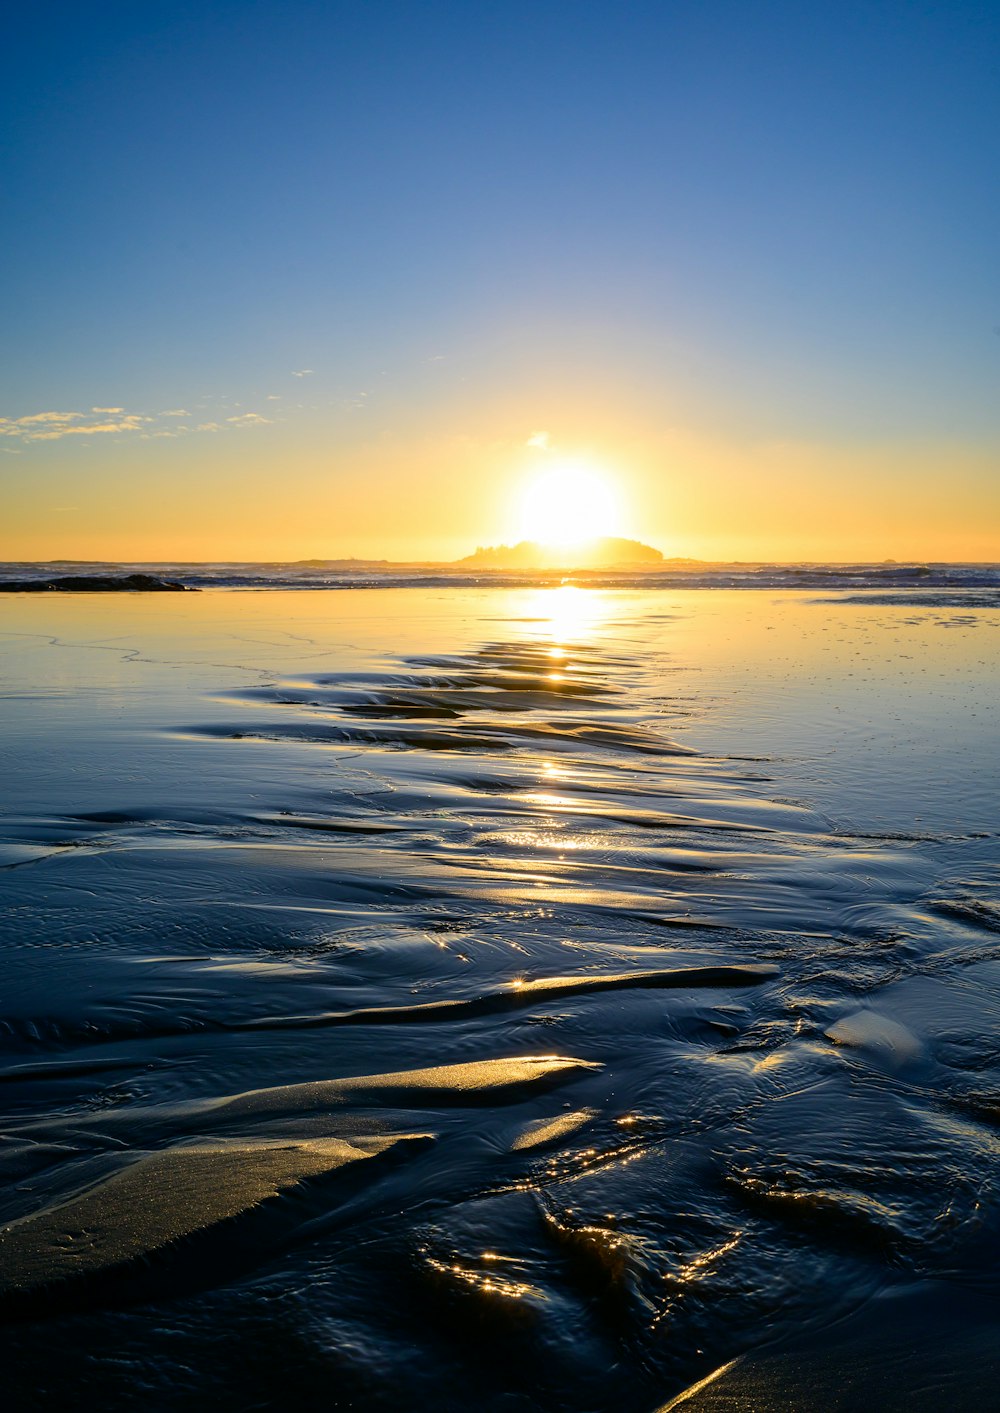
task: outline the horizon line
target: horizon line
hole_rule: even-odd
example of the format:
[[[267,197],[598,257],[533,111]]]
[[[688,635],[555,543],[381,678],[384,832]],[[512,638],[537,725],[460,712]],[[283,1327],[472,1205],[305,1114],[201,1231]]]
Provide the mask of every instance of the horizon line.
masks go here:
[[[282,557],[267,559],[191,559],[173,558],[146,560],[119,557],[79,558],[60,556],[49,558],[17,559],[0,558],[0,564],[14,566],[76,565],[132,565],[142,567],[258,566],[347,565],[379,565],[395,567],[475,568],[480,572],[508,572],[513,569],[529,572],[555,571],[574,567],[571,561],[528,566],[467,566],[468,556],[454,560],[430,559],[395,560],[370,556],[341,555],[328,557],[310,556],[294,559]],[[623,561],[617,564],[575,566],[581,572],[598,572],[609,569],[628,570],[638,573],[649,573],[670,565],[699,565],[719,567],[771,565],[844,567],[893,565],[901,568],[943,565],[1000,566],[999,553],[997,559],[950,559],[923,557],[902,558],[820,559],[792,558],[704,559],[693,556],[664,556],[660,565]]]

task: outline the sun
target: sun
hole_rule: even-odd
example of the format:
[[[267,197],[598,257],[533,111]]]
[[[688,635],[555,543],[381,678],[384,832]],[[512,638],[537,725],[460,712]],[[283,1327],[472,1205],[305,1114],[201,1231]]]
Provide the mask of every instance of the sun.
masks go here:
[[[531,479],[523,489],[519,509],[519,537],[552,546],[578,546],[596,538],[618,534],[621,515],[620,497],[612,481],[598,470],[578,463],[564,462],[550,467]]]

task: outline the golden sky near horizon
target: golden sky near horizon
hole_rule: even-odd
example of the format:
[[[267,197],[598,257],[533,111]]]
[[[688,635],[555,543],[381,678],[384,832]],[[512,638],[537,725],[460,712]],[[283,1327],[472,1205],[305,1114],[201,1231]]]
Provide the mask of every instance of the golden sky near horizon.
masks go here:
[[[618,534],[645,541],[670,556],[710,559],[1000,559],[1000,476],[995,458],[982,446],[749,444],[677,430],[639,435],[622,428],[593,426],[588,437],[528,425],[492,439],[460,433],[397,442],[385,437],[328,452],[277,424],[252,426],[225,436],[190,437],[181,451],[175,440],[92,439],[27,445],[23,461],[49,461],[50,505],[40,505],[35,477],[19,477],[8,484],[0,556],[7,559],[247,560],[358,557],[410,560],[459,558],[479,546],[529,538],[569,544],[592,533]]]

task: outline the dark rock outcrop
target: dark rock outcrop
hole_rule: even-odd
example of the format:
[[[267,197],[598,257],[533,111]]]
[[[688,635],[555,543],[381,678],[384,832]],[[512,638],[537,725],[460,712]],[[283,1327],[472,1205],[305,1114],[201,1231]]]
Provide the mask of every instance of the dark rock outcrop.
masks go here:
[[[0,581],[0,592],[119,592],[123,591],[140,592],[189,592],[198,591],[177,581],[158,578],[150,574],[135,573],[127,575],[71,575],[32,580],[22,580]]]

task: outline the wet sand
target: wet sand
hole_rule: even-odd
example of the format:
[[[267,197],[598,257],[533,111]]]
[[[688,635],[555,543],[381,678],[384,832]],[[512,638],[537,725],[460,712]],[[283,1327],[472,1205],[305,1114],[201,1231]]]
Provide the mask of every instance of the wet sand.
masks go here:
[[[0,882],[5,983],[0,1014],[0,1354],[16,1407],[602,1409],[981,1407],[997,1298],[1000,1035],[1000,608],[978,600],[703,591],[445,588],[5,599]]]

